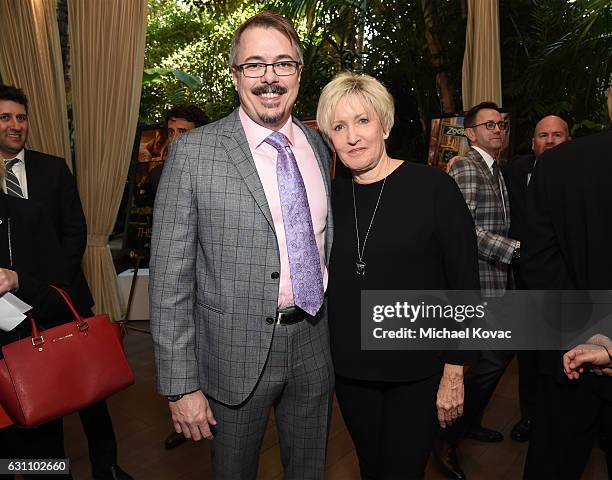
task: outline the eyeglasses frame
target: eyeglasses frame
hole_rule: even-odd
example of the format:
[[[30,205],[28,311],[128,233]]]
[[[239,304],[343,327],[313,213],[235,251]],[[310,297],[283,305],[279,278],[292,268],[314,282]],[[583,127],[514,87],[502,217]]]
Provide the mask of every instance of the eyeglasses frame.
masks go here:
[[[475,128],[484,125],[486,129],[491,131],[495,130],[495,126],[497,126],[500,130],[501,131],[507,131],[510,122],[506,120],[501,120],[497,122],[490,121],[482,122],[482,123],[466,127],[464,128]],[[494,125],[491,129],[485,126],[490,123],[494,124]],[[504,125],[503,129],[500,124]]]
[[[296,60],[283,60],[271,63],[257,62],[249,62],[233,66],[238,69],[242,74],[245,78],[260,78],[265,76],[267,72],[267,68],[271,66],[275,75],[283,77],[291,76],[297,74],[298,70],[302,63]],[[248,76],[245,74],[244,67],[247,65],[264,65],[264,70],[263,74],[255,77]],[[281,74],[277,73],[275,66],[281,63],[290,63],[295,65],[295,71],[290,74]]]

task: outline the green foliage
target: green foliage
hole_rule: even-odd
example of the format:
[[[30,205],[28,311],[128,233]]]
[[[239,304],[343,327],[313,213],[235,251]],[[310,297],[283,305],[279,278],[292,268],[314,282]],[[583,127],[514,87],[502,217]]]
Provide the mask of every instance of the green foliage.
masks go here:
[[[162,120],[164,111],[172,106],[183,103],[194,103],[203,108],[212,120],[222,117],[235,108],[238,103],[227,62],[231,37],[235,28],[260,9],[261,3],[253,1],[245,2],[208,2],[192,0],[149,0],[149,19],[140,115],[141,124],[155,124]]]
[[[437,59],[452,85],[459,85],[465,30],[465,19],[462,15],[460,2],[453,0],[418,0],[414,1],[396,0],[347,0],[301,0],[293,2],[278,2],[279,9],[288,16],[296,15],[306,19],[308,27],[320,39],[319,43],[310,45],[314,62],[311,66],[306,60],[305,71],[312,72],[302,83],[303,94],[306,89],[306,98],[302,97],[303,102],[308,102],[309,108],[316,109],[316,99],[321,88],[338,70],[347,69],[367,73],[382,81],[389,89],[396,101],[396,121],[389,145],[390,153],[399,157],[420,161],[425,160],[430,118],[442,114],[436,83],[436,70],[426,41],[423,8],[425,3],[435,17],[434,33],[441,44]],[[454,89],[456,104],[459,99],[459,91]]]
[[[436,78],[442,72],[447,78],[457,111],[461,105],[461,78],[466,22],[466,2],[462,0],[271,0],[264,1],[208,0],[149,0],[149,21],[140,118],[145,123],[157,123],[168,106],[189,102],[202,106],[213,120],[225,115],[238,105],[227,63],[228,50],[233,31],[251,15],[265,8],[280,11],[294,22],[303,42],[305,61],[295,114],[302,119],[314,118],[319,94],[324,85],[341,69],[350,69],[371,74],[387,86],[396,100],[396,122],[390,145],[391,154],[423,162],[426,156],[430,119],[443,113]],[[519,151],[529,151],[533,125],[545,114],[559,114],[578,126],[575,133],[582,134],[600,129],[607,121],[603,92],[612,64],[612,0],[499,0],[504,105],[513,112],[514,133]],[[433,54],[427,32],[435,37],[439,50]]]
[[[518,150],[529,151],[532,129],[541,117],[550,114],[560,115],[568,120],[574,135],[585,135],[602,129],[608,121],[604,95],[612,65],[612,0],[583,0],[574,2],[554,0],[540,0],[536,2],[524,0],[505,1],[500,15],[502,19],[504,96],[505,104],[509,104],[515,112],[515,125],[518,135]]]

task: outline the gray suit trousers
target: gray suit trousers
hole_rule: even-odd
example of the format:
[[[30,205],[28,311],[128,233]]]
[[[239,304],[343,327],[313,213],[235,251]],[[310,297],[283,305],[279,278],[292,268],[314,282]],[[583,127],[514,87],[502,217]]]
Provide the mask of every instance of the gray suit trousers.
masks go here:
[[[306,321],[287,326],[276,325],[268,358],[254,391],[245,402],[237,406],[229,406],[209,398],[217,424],[214,430],[215,437],[212,446],[214,478],[221,480],[254,480],[257,476],[260,450],[270,411],[274,408],[285,480],[324,480],[325,461],[334,379],[325,317],[314,326]]]

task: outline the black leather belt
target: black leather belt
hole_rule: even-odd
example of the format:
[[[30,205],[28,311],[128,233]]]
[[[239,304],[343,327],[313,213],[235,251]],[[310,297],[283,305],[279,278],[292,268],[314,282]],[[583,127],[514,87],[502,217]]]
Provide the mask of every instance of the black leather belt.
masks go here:
[[[276,319],[276,323],[280,325],[290,325],[298,323],[311,316],[298,307],[294,306],[285,308],[277,310]]]

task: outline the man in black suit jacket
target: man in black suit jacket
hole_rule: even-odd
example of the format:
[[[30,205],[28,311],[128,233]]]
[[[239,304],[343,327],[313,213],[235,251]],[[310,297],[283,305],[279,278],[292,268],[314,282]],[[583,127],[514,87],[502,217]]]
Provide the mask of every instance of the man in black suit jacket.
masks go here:
[[[31,314],[41,328],[48,328],[71,319],[72,314],[56,292],[49,285],[51,284],[68,288],[59,242],[53,233],[54,229],[46,213],[35,203],[6,195],[0,191],[0,296],[10,291],[33,308]],[[44,423],[34,428],[19,428],[13,425],[0,429],[1,455],[5,458],[18,459],[65,458],[62,418]],[[9,331],[0,330],[0,347],[26,337],[30,337],[32,333],[29,320],[26,319]],[[53,476],[58,479],[73,479],[70,474]],[[26,479],[36,479],[39,475],[24,475]],[[13,475],[0,475],[0,478],[13,478]],[[0,180],[4,173],[0,163]]]
[[[511,208],[511,222],[509,236],[524,242],[527,217],[527,187],[529,183],[532,171],[539,157],[546,151],[570,139],[569,128],[566,122],[560,116],[550,115],[543,118],[536,124],[532,140],[532,146],[533,154],[516,156],[503,166],[501,170],[506,181]],[[511,433],[511,438],[519,443],[529,440],[533,417],[535,413],[538,375],[537,370],[537,351],[518,351],[517,355],[519,367],[519,394],[521,418],[513,427]],[[516,290],[523,290],[527,288],[521,273],[519,261],[513,259],[512,266]]]
[[[546,153],[538,160],[528,191],[527,204],[528,218],[521,269],[528,288],[540,290],[612,290],[612,250],[609,243],[612,236],[612,215],[609,207],[612,202],[612,163],[610,153],[612,142],[612,128],[601,133],[565,143]],[[609,378],[586,374],[583,379],[571,381],[564,377],[561,352],[540,352],[540,376],[537,410],[524,473],[527,479],[579,479],[588,461],[593,443],[603,427],[607,432],[607,440],[600,443],[608,455],[609,475],[611,465],[612,447],[610,439],[612,432],[612,385]],[[612,93],[608,92],[608,108],[612,120]],[[612,324],[603,327],[611,330]]]
[[[81,264],[87,241],[87,226],[75,181],[63,159],[24,148],[28,133],[27,98],[21,90],[11,86],[0,85],[0,156],[5,164],[4,189],[8,195],[27,199],[40,205],[49,217],[60,242],[66,268],[69,273],[71,290],[75,305],[84,316],[90,316],[94,302],[82,271]],[[128,480],[132,478],[117,466],[117,448],[112,424],[106,403],[102,401],[79,412],[88,440],[94,480]]]

